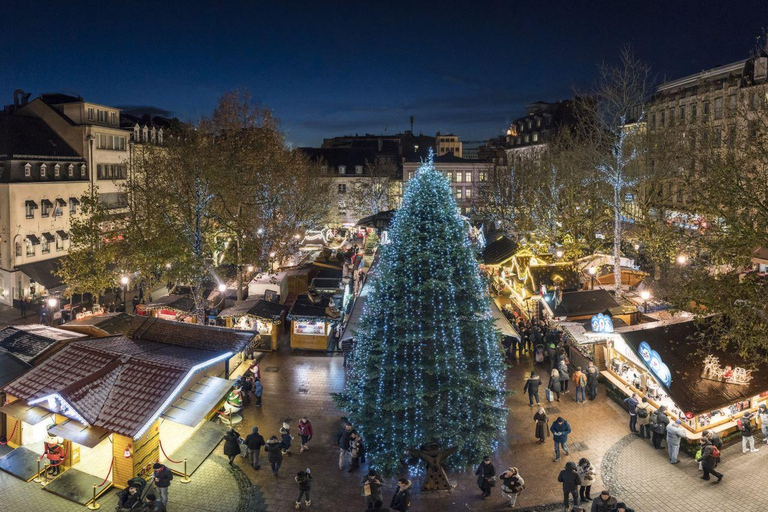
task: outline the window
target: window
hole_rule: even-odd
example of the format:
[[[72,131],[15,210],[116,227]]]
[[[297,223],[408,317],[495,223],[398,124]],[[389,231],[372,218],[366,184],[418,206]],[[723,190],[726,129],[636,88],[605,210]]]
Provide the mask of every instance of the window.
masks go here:
[[[28,239],[25,241],[26,249],[26,256],[29,257],[35,256],[35,248],[33,244]]]
[[[68,175],[69,177],[73,177],[74,175],[74,165],[72,164],[71,163],[68,167]]]
[[[472,189],[470,188],[466,188],[464,192],[464,195],[466,199],[471,199],[472,195]]]
[[[15,245],[15,255],[17,258],[22,256],[22,251],[21,244],[20,242],[16,242]]]
[[[691,106],[691,120],[694,121],[697,119],[697,105],[696,103],[692,103]]]
[[[651,123],[650,121],[651,128],[654,128],[656,123],[656,115],[654,112],[651,116]]]
[[[69,199],[69,207],[70,215],[73,215],[77,213],[77,207],[79,204],[79,199],[73,197]]]
[[[98,121],[102,123],[106,123],[107,121],[107,112],[103,110],[99,109],[97,109],[97,113]]]
[[[157,137],[156,139],[157,132],[155,128],[153,127],[150,133],[150,140],[152,144],[156,144],[156,143]]]
[[[537,119],[536,122],[536,126],[539,127],[541,126],[541,119]]]
[[[58,164],[57,163],[54,167],[54,175],[55,177],[59,177],[60,175],[60,165]]]
[[[471,183],[472,181],[472,172],[465,172],[465,182],[467,183]]]
[[[455,180],[457,183],[461,183],[462,181],[462,173],[460,172],[456,172],[455,179]]]
[[[95,120],[94,119],[94,109],[93,107],[89,107],[87,110],[87,119],[91,121]]]
[[[478,178],[480,182],[484,182],[487,181],[487,173],[484,171],[480,171],[478,174]]]
[[[67,204],[67,202],[62,198],[56,198],[55,203],[54,213],[54,217],[62,216],[63,215],[63,211]]]
[[[31,219],[34,218],[34,210],[38,208],[38,206],[34,201],[28,200],[26,201],[25,202],[25,214],[27,219]]]
[[[140,142],[140,137],[139,126],[140,125],[136,124],[133,129],[133,140],[136,142]]]
[[[64,250],[64,239],[61,235],[61,232],[58,232],[56,236],[56,251],[60,251]]]
[[[117,123],[117,119],[116,114],[115,112],[111,112],[110,115],[110,123],[114,125],[118,124]]]
[[[408,174],[408,178],[409,180],[413,179],[414,173],[414,171],[409,171]]]
[[[80,176],[83,178],[87,177],[86,176],[86,165],[82,164],[80,168]]]
[[[737,105],[736,100],[736,95],[737,94],[733,93],[729,95],[729,106],[728,104],[729,111],[729,115],[734,115],[736,112]]]
[[[530,141],[530,137],[529,135],[525,135],[524,137],[524,141],[525,143],[529,143]]]
[[[681,105],[680,108],[680,119],[681,123],[685,122],[686,120],[686,107],[685,105]]]
[[[462,199],[462,189],[460,188],[456,188],[455,191],[455,195],[456,199]]]
[[[120,164],[97,164],[97,178],[103,180],[110,179],[108,180],[117,179],[125,179],[125,167]]]
[[[705,119],[708,118],[710,111],[710,105],[709,101],[704,101],[703,106],[703,116]]]
[[[676,117],[675,118],[676,114],[675,109],[673,106],[671,109],[670,107],[669,116],[670,126],[674,126]]]
[[[345,174],[346,172],[346,166],[342,165],[341,165],[339,166],[338,167],[338,174]]]
[[[144,142],[148,142],[148,130],[147,126],[144,126],[142,130],[142,141]]]
[[[162,127],[157,133],[157,144],[162,145],[163,143],[163,132]]]
[[[30,163],[26,163],[24,167],[25,171],[25,177],[30,177],[31,175],[31,170],[32,166]]]
[[[125,136],[117,136],[105,134],[97,134],[97,149],[117,150],[124,151],[125,149]]]
[[[363,166],[361,165],[356,165],[355,168],[355,173],[359,175],[363,174]]]
[[[663,109],[660,113],[660,126],[663,127],[665,126],[665,112]]]
[[[44,198],[41,202],[42,207],[41,212],[41,216],[44,217],[49,217],[52,209],[53,207],[53,203],[49,200]]]
[[[327,166],[321,166],[321,174],[327,174],[327,170],[328,170]]]
[[[40,165],[40,177],[46,177],[47,165],[43,163],[43,164]]]
[[[50,253],[50,243],[46,237],[45,235],[49,234],[47,233],[43,233],[43,236],[41,242],[41,250],[42,254],[45,254]]]
[[[338,185],[337,189],[339,194],[345,194],[346,192],[346,184],[338,184]]]
[[[539,134],[537,133],[532,134],[533,142],[537,142],[539,139]]]
[[[720,127],[716,127],[713,131],[713,146],[717,148],[721,147],[722,141],[722,128]]]
[[[723,115],[723,97],[719,97],[715,99],[714,116],[715,119],[721,119]]]

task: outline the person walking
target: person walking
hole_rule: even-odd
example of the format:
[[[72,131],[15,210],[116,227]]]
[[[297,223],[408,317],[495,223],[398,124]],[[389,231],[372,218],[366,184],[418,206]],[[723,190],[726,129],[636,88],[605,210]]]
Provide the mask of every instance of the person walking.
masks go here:
[[[234,460],[236,456],[241,454],[240,443],[240,436],[238,432],[231,428],[224,436],[224,445],[223,449],[224,453],[228,458],[230,465],[234,465]]]
[[[737,421],[742,437],[742,449],[743,453],[752,452],[752,453],[760,451],[754,447],[755,442],[754,435],[754,428],[751,423],[752,416],[748,411],[743,414],[741,419]]]
[[[311,506],[311,498],[310,493],[311,489],[312,477],[309,467],[304,471],[299,471],[295,477],[298,487],[298,496],[295,503],[295,509],[300,509],[302,499],[303,497],[307,507]]]
[[[355,343],[354,339],[352,337],[348,337],[341,341],[341,350],[343,354],[343,368],[348,368],[351,361]]]
[[[721,462],[722,454],[723,443],[721,437],[715,432],[711,430],[707,430],[702,432],[702,437],[708,439],[713,446],[715,446],[720,454],[716,458],[715,463],[715,467]],[[702,470],[701,466],[698,470]]]
[[[577,472],[581,480],[581,484],[579,490],[579,496],[581,504],[592,500],[591,495],[591,488],[595,481],[596,471],[594,467],[587,458],[580,458],[577,468]]]
[[[629,427],[631,432],[635,434],[639,433],[637,429],[637,413],[636,409],[639,403],[639,398],[636,393],[632,393],[632,395],[624,400],[624,402],[627,406],[629,411]]]
[[[758,410],[758,417],[760,425],[761,430],[764,437],[763,442],[768,444],[768,408],[765,403],[761,403]]]
[[[701,448],[701,458],[703,473],[704,473],[700,478],[703,480],[710,480],[710,474],[717,477],[717,482],[721,482],[723,475],[714,469],[716,460],[719,453],[719,450],[712,445],[707,438],[703,438],[700,440]]]
[[[312,439],[313,435],[313,431],[311,423],[306,416],[303,416],[298,423],[297,429],[301,439],[301,444],[300,453],[309,449],[308,442]]]
[[[569,389],[570,374],[569,374],[567,366],[563,360],[558,360],[558,367],[559,377],[561,389],[564,394],[567,394]]]
[[[674,423],[667,426],[666,433],[666,439],[670,462],[672,464],[678,464],[678,456],[681,440],[686,438],[685,429],[681,426],[682,422],[678,419]]]
[[[22,297],[19,302],[20,302],[21,317],[26,319],[27,313],[27,305],[26,298]]]
[[[258,427],[254,426],[252,429],[252,433],[245,437],[244,443],[247,449],[247,455],[251,466],[256,470],[260,470],[260,463],[259,465],[261,449],[265,444],[264,438],[259,433]]]
[[[551,369],[550,379],[548,384],[548,388],[551,394],[548,398],[548,401],[552,401],[552,397],[555,396],[557,401],[560,401],[561,384],[560,379],[560,375],[559,371],[555,368]]]
[[[335,439],[336,443],[339,447],[339,456],[338,465],[340,470],[343,470],[345,461],[349,459],[350,454],[349,449],[350,445],[351,435],[354,431],[352,426],[350,423],[346,422],[341,430],[336,434]]]
[[[580,502],[578,491],[582,482],[578,474],[575,463],[568,461],[558,477],[558,482],[562,482],[563,496],[563,507],[566,512],[568,510],[569,506],[570,497],[573,497],[574,506],[578,506]]]
[[[280,442],[282,450],[282,455],[291,455],[290,451],[291,443],[294,438],[290,433],[290,426],[287,422],[283,422],[282,426],[279,432],[281,435],[281,440]]]
[[[609,490],[603,490],[598,498],[595,499],[592,503],[591,512],[613,512],[614,508],[618,504],[617,499],[611,496]]]
[[[582,366],[578,366],[573,374],[572,378],[575,385],[576,403],[583,403],[586,401],[586,397],[585,390],[587,382],[587,377],[582,370]]]
[[[350,465],[349,472],[353,472],[357,470],[364,459],[365,449],[362,438],[357,432],[353,432],[350,437],[349,451],[350,453]]]
[[[650,422],[652,434],[652,442],[655,449],[661,449],[661,444],[666,432],[666,428],[669,423],[669,419],[666,415],[666,406],[662,405],[651,415],[651,420]]]
[[[169,468],[159,463],[154,463],[153,468],[153,477],[155,486],[160,500],[166,507],[168,503],[168,493],[169,487],[173,478],[173,474]]]
[[[502,483],[501,488],[502,495],[506,497],[509,502],[510,508],[514,508],[519,495],[525,487],[525,482],[516,467],[511,467],[501,474],[500,477]]]
[[[282,448],[277,436],[272,435],[265,444],[265,451],[268,455],[268,462],[269,462],[274,476],[277,477],[278,473],[283,461]]]
[[[598,379],[597,368],[592,365],[588,367],[587,376],[587,387],[588,395],[590,400],[595,400],[597,396],[598,384]]]
[[[365,496],[368,509],[373,509],[376,502],[383,502],[382,487],[382,478],[374,469],[370,469],[361,482],[363,495]]]
[[[397,483],[397,490],[390,503],[390,508],[395,511],[400,512],[407,512],[410,507],[410,493],[411,481],[405,478],[400,478]]]
[[[492,487],[495,485],[496,477],[496,473],[494,465],[492,464],[490,456],[485,456],[482,461],[478,466],[475,472],[477,476],[477,484],[482,492],[482,498],[486,499],[490,496]]]
[[[535,437],[539,440],[538,443],[542,445],[545,441],[545,437],[549,437],[550,435],[548,419],[547,415],[543,407],[539,407],[538,411],[536,413],[533,418],[536,423],[535,426]]]
[[[255,397],[255,406],[260,408],[262,404],[263,386],[259,378],[254,378],[253,388],[253,392]]]
[[[561,417],[558,417],[555,422],[551,425],[550,430],[553,435],[555,455],[554,463],[560,459],[560,448],[562,448],[566,455],[569,455],[569,450],[567,446],[567,437],[570,432],[571,434],[571,428],[568,422]]]
[[[650,439],[651,435],[650,424],[650,404],[648,404],[647,398],[643,397],[639,404],[636,407],[637,419],[639,430],[638,434],[641,438]]]
[[[539,387],[541,383],[539,376],[537,375],[535,371],[531,371],[525,383],[523,391],[528,393],[529,402],[529,406],[533,407],[535,401],[537,406],[540,405],[539,394]]]

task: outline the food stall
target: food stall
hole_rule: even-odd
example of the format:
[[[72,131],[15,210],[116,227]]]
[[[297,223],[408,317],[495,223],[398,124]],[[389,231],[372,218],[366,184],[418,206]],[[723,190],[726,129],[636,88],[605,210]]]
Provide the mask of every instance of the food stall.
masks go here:
[[[136,314],[140,316],[151,316],[166,320],[190,323],[196,323],[195,308],[194,299],[187,295],[170,294],[162,297],[146,305],[137,305],[136,310]]]
[[[287,317],[291,321],[290,342],[291,349],[321,350],[326,352],[330,332],[332,324],[340,318],[341,313],[333,298],[321,296],[315,296],[308,294],[298,296]]]
[[[268,340],[267,346],[272,350],[277,350],[280,331],[279,327],[283,321],[287,308],[279,304],[262,299],[243,301],[222,311],[217,318],[223,320],[225,327],[258,332],[263,340]]]

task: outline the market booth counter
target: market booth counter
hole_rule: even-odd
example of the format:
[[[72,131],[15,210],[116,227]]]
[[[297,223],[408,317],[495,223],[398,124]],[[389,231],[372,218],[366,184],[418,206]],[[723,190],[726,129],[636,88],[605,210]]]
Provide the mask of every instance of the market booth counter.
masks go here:
[[[736,427],[736,420],[747,411],[754,411],[768,398],[768,365],[759,366],[756,372],[749,371],[747,363],[732,353],[711,349],[696,341],[706,327],[698,326],[693,320],[673,322],[657,322],[619,329],[610,338],[605,347],[607,368],[601,373],[626,395],[636,391],[641,397],[645,396],[654,407],[665,405],[672,420],[680,419],[690,440],[700,438],[702,430],[710,430],[727,433]]]
[[[219,319],[223,320],[227,328],[252,331],[258,332],[262,339],[267,341],[269,350],[277,350],[280,331],[280,326],[284,319],[287,308],[280,304],[262,299],[239,302],[224,310],[218,315]]]
[[[305,294],[298,297],[289,312],[288,318],[291,322],[290,343],[292,349],[316,350],[327,351],[328,339],[333,322],[339,319],[340,313],[332,298]]]
[[[16,459],[16,467],[40,453],[40,441],[60,438],[65,454],[60,475],[43,484],[45,490],[82,504],[92,501],[95,485],[99,494],[113,486],[124,488],[129,479],[137,476],[150,477],[154,462],[165,461],[174,472],[191,474],[217,444],[226,428],[214,419],[232,384],[230,362],[233,356],[247,349],[256,333],[222,329],[137,317],[126,334],[70,343],[58,353],[5,386],[10,403],[2,408],[12,422],[19,425],[11,440],[17,448],[0,460],[0,468],[26,480],[20,470],[9,467]],[[182,453],[188,465],[174,463]]]

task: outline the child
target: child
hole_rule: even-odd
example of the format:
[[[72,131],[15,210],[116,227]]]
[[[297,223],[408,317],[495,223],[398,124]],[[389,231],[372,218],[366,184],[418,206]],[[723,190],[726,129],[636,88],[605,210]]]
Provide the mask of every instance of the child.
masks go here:
[[[311,501],[310,496],[312,477],[309,467],[304,471],[300,471],[295,478],[299,489],[299,493],[295,505],[295,509],[300,509],[302,497],[305,499],[306,506],[311,506]]]
[[[255,379],[253,389],[254,394],[256,398],[255,403],[256,406],[259,407],[262,405],[262,399],[263,387],[259,379]]]
[[[301,446],[300,453],[308,449],[308,443],[311,439],[313,435],[313,431],[311,423],[305,415],[300,420],[298,424],[298,432],[301,438]]]
[[[281,438],[281,442],[282,452],[284,455],[289,453],[290,448],[293,437],[290,433],[290,425],[284,421],[282,428],[280,430]]]

